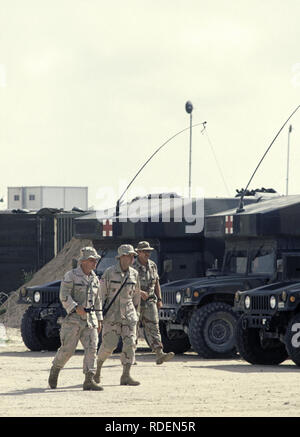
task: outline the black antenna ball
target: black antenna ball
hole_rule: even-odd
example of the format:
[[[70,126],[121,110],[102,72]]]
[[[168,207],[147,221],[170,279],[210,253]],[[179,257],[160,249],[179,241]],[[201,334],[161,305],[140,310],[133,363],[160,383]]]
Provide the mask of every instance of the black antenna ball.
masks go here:
[[[191,102],[189,101],[187,101],[185,106],[186,112],[190,114],[193,110],[193,106]]]

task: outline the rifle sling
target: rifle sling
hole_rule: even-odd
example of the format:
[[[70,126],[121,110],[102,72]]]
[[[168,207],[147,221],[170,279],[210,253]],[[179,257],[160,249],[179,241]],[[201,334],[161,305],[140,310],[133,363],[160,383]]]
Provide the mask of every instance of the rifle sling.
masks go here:
[[[124,281],[117,292],[115,294],[113,298],[107,307],[108,308],[103,308],[103,317],[105,316],[112,305],[116,299],[117,297],[120,293],[122,289],[126,283],[129,276],[126,276],[125,280]]]

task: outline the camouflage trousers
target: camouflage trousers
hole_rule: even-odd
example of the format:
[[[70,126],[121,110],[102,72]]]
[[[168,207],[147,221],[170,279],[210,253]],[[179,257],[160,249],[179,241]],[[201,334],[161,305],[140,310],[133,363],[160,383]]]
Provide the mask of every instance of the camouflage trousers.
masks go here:
[[[56,367],[63,368],[67,362],[75,352],[79,339],[84,349],[83,373],[96,372],[97,355],[98,333],[97,328],[88,327],[86,321],[75,319],[72,315],[69,316],[63,321],[60,333],[61,346],[58,350],[52,364]]]
[[[122,351],[120,356],[122,365],[133,364],[135,360],[136,329],[136,322],[131,323],[113,322],[104,322],[102,330],[102,342],[99,351],[98,356],[98,360],[105,361],[113,352],[116,348],[118,344],[120,336],[121,336],[123,344]]]
[[[144,329],[145,335],[150,346],[153,351],[158,348],[163,348],[159,327],[159,319],[157,305],[155,301],[146,301],[141,304],[140,311],[140,316],[139,321],[142,325]]]

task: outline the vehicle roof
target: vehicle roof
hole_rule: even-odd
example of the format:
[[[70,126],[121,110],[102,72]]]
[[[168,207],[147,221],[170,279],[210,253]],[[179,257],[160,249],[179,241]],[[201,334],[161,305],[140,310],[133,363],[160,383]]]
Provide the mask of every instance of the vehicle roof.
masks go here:
[[[244,212],[238,212],[233,208],[207,216],[205,220],[205,237],[225,237],[230,237],[241,236],[248,237],[278,235],[287,235],[295,237],[300,236],[300,195],[291,195],[289,196],[281,196],[261,202],[249,204],[244,206]]]
[[[187,235],[186,226],[190,225],[195,214],[199,215],[203,222],[204,216],[233,208],[237,208],[240,200],[236,197],[193,198],[191,199],[179,196],[175,193],[160,193],[133,199],[131,202],[120,204],[119,223],[115,223],[116,211],[115,206],[106,210],[93,211],[75,219],[75,236],[78,238],[84,238],[99,239],[106,238],[103,234],[104,225],[106,220],[113,220],[112,226],[111,237],[130,238],[172,238],[203,237],[203,225],[199,233]],[[257,201],[253,198],[245,198],[245,204]],[[165,217],[170,217],[170,220],[165,220]],[[179,218],[178,222],[175,217]]]

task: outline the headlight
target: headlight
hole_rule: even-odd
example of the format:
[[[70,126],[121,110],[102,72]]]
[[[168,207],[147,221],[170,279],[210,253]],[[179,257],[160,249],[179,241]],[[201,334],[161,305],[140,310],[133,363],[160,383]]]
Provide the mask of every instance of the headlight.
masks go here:
[[[271,309],[275,309],[277,302],[275,296],[271,296],[270,299],[270,305]]]
[[[34,294],[33,299],[34,297],[34,302],[37,303],[40,301],[40,292],[38,291],[37,290]]]
[[[250,296],[246,296],[245,299],[245,308],[248,309],[250,308],[251,301]]]
[[[177,304],[179,304],[181,300],[181,292],[178,291],[176,294],[176,296],[175,296]]]

